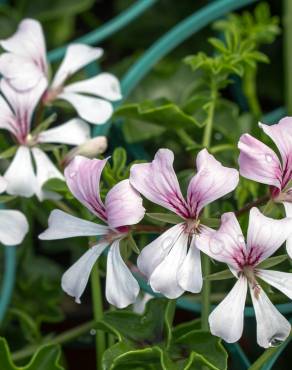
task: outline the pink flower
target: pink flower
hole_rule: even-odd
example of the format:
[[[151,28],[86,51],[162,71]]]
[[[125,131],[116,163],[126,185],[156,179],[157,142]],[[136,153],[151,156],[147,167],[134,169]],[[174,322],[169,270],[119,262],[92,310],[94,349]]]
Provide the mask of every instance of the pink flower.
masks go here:
[[[217,232],[213,232],[211,237],[207,237],[203,234],[198,236],[197,245],[199,249],[215,260],[226,263],[238,280],[230,292],[220,304],[214,309],[209,317],[210,330],[213,334],[222,338],[227,342],[235,342],[239,340],[243,332],[244,309],[248,286],[251,295],[257,322],[257,341],[259,345],[265,348],[277,345],[287,338],[291,329],[290,323],[280,313],[271,302],[260,285],[258,279],[263,280],[292,299],[292,273],[269,271],[261,268],[260,264],[274,253],[287,239],[292,232],[292,218],[276,220],[263,216],[257,208],[252,208],[250,213],[246,244],[239,224],[234,214],[230,212],[222,215],[220,228]]]
[[[82,44],[72,44],[68,46],[66,54],[49,87],[48,64],[46,57],[46,49],[43,31],[41,25],[38,21],[31,19],[25,19],[20,23],[18,28],[14,35],[5,40],[1,40],[0,44],[5,51],[0,57],[0,72],[13,88],[19,91],[26,91],[36,87],[39,84],[45,85],[46,92],[43,100],[49,103],[56,99],[60,99],[68,101],[76,110],[81,118],[93,124],[100,124],[104,123],[111,117],[113,110],[111,101],[121,100],[121,95],[119,82],[116,77],[108,73],[102,73],[92,78],[86,80],[65,85],[66,80],[79,70],[94,61],[100,58],[103,54],[103,50]]]
[[[9,246],[21,244],[24,238],[28,231],[29,227],[26,217],[19,211],[15,210],[8,210],[0,210],[0,242],[5,245]],[[0,175],[0,193],[4,192],[7,187],[7,183],[5,179]]]
[[[43,184],[51,178],[58,178],[63,179],[63,176],[40,147],[41,144],[50,143],[60,143],[72,145],[78,145],[87,141],[90,137],[90,130],[88,124],[79,119],[72,119],[66,123],[39,133],[35,135],[31,132],[31,123],[33,114],[36,107],[45,88],[45,84],[43,80],[33,89],[25,92],[18,92],[12,88],[6,80],[2,78],[0,86],[3,96],[0,96],[0,128],[8,130],[12,135],[19,147],[13,159],[4,176],[7,183],[7,193],[20,196],[29,197],[35,194],[41,200],[48,198],[55,198],[59,196],[55,193],[44,191],[42,189]],[[35,163],[36,171],[34,170],[33,159]]]
[[[181,295],[184,291],[199,292],[202,286],[202,279],[200,253],[196,246],[197,237],[200,233],[209,234],[212,230],[201,224],[199,218],[203,207],[230,192],[235,188],[238,182],[238,172],[234,169],[224,167],[205,149],[198,154],[196,162],[197,166],[197,174],[190,180],[186,201],[181,192],[177,178],[173,168],[174,155],[169,149],[160,149],[151,163],[134,165],[131,170],[130,181],[135,188],[149,200],[174,212],[182,218],[182,222],[171,228],[143,249],[138,258],[138,266],[141,271],[148,279],[153,290],[161,293],[170,298],[175,298]]]
[[[107,226],[84,220],[70,215],[58,210],[54,210],[49,217],[49,228],[38,237],[43,240],[51,240],[67,238],[77,236],[101,236],[96,245],[91,248],[62,276],[62,288],[68,294],[75,297],[76,302],[80,302],[80,297],[85,289],[92,267],[105,248],[110,245],[107,261],[106,296],[110,303],[120,308],[126,307],[135,301],[139,292],[139,285],[127,267],[120,254],[119,242],[128,235],[129,230],[128,226],[138,223],[144,216],[145,210],[142,205],[142,198],[131,186],[128,180],[121,181],[108,192],[104,203],[101,199],[99,192],[101,174],[107,160],[89,159],[77,155],[65,170],[66,183],[75,197],[97,217],[104,222]]]
[[[246,134],[242,135],[238,144],[240,150],[239,163],[241,175],[249,179],[270,185],[271,189],[271,194],[275,201],[282,202],[285,208],[287,216],[292,217],[292,128],[292,117],[286,117],[279,121],[279,123],[270,126],[260,123],[259,125],[263,130],[275,143],[280,153],[282,162],[274,151],[264,144],[250,135]],[[292,259],[292,238],[287,241],[287,251]]]

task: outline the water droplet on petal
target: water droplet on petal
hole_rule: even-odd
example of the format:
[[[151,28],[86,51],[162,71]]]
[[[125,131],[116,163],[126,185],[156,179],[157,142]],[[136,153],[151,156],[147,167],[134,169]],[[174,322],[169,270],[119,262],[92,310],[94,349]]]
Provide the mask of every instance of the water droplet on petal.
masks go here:
[[[271,338],[269,342],[269,347],[276,347],[282,344],[284,340],[280,339],[282,338],[278,338],[275,336]]]
[[[90,335],[94,336],[95,334],[96,336],[96,330],[95,329],[91,329],[90,331]]]
[[[266,154],[265,157],[266,161],[269,163],[271,163],[273,159],[273,158],[270,154]]]
[[[209,241],[209,247],[210,251],[213,255],[217,255],[222,254],[225,248],[224,246],[224,242],[220,239],[216,237],[212,237]]]
[[[74,171],[70,173],[69,176],[71,178],[75,177],[76,176],[76,172]]]

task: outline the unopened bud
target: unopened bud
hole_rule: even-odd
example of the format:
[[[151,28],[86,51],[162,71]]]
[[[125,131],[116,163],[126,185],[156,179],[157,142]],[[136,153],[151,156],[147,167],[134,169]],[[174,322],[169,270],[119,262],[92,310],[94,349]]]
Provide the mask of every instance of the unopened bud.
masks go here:
[[[101,154],[105,152],[107,148],[107,138],[104,136],[99,136],[94,138],[93,138],[78,146],[69,151],[67,154],[64,158],[63,163],[64,166],[67,166],[72,159],[76,156],[79,155],[84,156],[88,158],[94,158],[99,154]]]

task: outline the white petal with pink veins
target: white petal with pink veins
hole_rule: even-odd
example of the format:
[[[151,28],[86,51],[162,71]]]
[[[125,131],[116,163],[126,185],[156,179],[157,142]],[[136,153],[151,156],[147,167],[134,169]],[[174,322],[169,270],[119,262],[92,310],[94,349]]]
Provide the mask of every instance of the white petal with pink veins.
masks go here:
[[[180,223],[170,228],[149,244],[143,248],[139,255],[137,259],[137,265],[140,271],[149,279],[152,273],[155,269],[164,259],[168,254],[171,249],[177,241],[184,229],[184,223]]]
[[[31,197],[36,192],[37,188],[37,184],[36,177],[34,172],[30,150],[24,146],[20,146],[15,155],[10,165],[4,175],[4,177],[7,182],[7,193],[13,195],[17,195],[27,197]]]
[[[48,222],[48,228],[44,232],[39,235],[39,239],[44,240],[52,240],[61,239],[80,236],[97,236],[106,235],[108,231],[108,227],[103,225],[81,219],[56,209],[52,211],[49,217]]]
[[[261,287],[256,294],[252,286],[250,286],[250,290],[256,318],[257,326],[257,342],[261,347],[266,348],[272,347],[277,345],[285,340],[289,335],[291,330],[291,326],[289,322],[276,308],[269,299]]]
[[[247,238],[247,249],[251,256],[251,261],[256,265],[270,256],[288,239],[292,232],[292,218],[286,218],[278,220],[270,218],[265,216],[256,208],[252,208],[250,212],[248,229]]]
[[[240,152],[239,161],[240,173],[242,176],[255,181],[269,185],[273,185],[281,190],[282,172],[281,164],[278,157],[275,152],[266,145],[261,142],[248,134],[241,135],[238,145]]]
[[[104,205],[100,197],[100,179],[104,166],[106,165],[107,159],[102,160],[98,159],[90,159],[80,156],[76,156],[66,168],[64,172],[67,184],[70,190],[76,198],[94,214],[106,222],[106,214]]]
[[[115,240],[111,246],[107,258],[107,265],[106,288],[106,297],[108,302],[116,307],[120,308],[124,308],[131,304],[135,302],[139,293],[140,288],[138,283],[121,257],[119,244],[121,240]]]
[[[216,200],[229,193],[236,188],[239,180],[239,176],[238,171],[232,168],[225,167],[211,155],[210,155],[205,148],[198,153],[196,161],[197,167],[197,173],[190,182],[187,193],[187,201],[190,209],[193,216],[198,216],[202,208],[206,205]]]
[[[88,94],[95,95],[108,100],[113,101],[119,100],[122,98],[120,84],[118,79],[113,75],[109,73],[101,73],[94,77],[67,85],[64,89],[65,94],[67,92],[83,93]]]
[[[196,237],[194,236],[190,245],[187,255],[178,271],[177,277],[179,286],[186,291],[194,293],[198,293],[201,291],[203,283],[201,265],[200,252],[196,245]]]
[[[63,124],[47,130],[40,133],[38,137],[38,142],[45,143],[58,143],[72,145],[81,145],[86,141],[90,139],[90,128],[88,124],[80,119],[75,118]]]
[[[213,335],[220,337],[230,344],[237,341],[241,338],[243,330],[244,318],[244,310],[247,292],[247,279],[243,276],[241,276],[236,283],[232,289],[224,299],[210,314],[209,319],[210,330]]]
[[[156,154],[153,161],[150,163],[136,164],[131,167],[130,182],[137,190],[149,200],[166,208],[174,212],[183,217],[187,217],[189,215],[187,205],[182,195],[178,181],[173,166],[174,157],[173,152],[168,149],[160,149]]]
[[[180,270],[187,255],[188,237],[190,236],[186,233],[182,232],[176,241],[167,255],[151,274],[149,282],[153,290],[166,296],[167,298],[172,299],[178,298],[185,290],[180,286],[178,279],[178,275]]]
[[[104,100],[94,97],[77,94],[75,93],[64,92],[59,94],[57,98],[65,100],[69,102],[76,110],[79,116],[83,119],[93,124],[102,124],[106,122],[112,116],[113,110],[112,104]]]
[[[23,240],[28,231],[29,227],[28,223],[25,217],[21,212],[13,210],[0,210],[0,242],[5,245],[11,246],[20,244]]]
[[[84,291],[88,282],[91,271],[96,261],[107,246],[107,243],[100,243],[90,248],[86,253],[85,253],[63,274],[61,284],[63,290],[69,295],[75,298],[76,303],[81,303],[80,298]]]
[[[289,236],[286,242],[286,249],[288,254],[292,259],[292,230],[291,232],[291,236]],[[287,217],[292,218],[292,203],[285,202],[282,204],[284,204],[286,215]]]
[[[115,228],[121,226],[132,225],[136,224],[143,219],[145,213],[145,209],[142,205],[142,199],[138,192],[131,186],[129,180],[123,180],[114,186],[108,193],[105,200],[105,207],[107,216],[108,226]]]
[[[59,179],[64,180],[64,176],[61,173],[55,166],[48,156],[44,152],[38,148],[32,148],[32,152],[36,166],[36,173],[37,185],[38,185],[37,189],[36,194],[39,200],[48,199],[60,199],[60,195],[56,193],[48,191],[42,189],[42,186],[49,180],[55,178]]]
[[[70,77],[76,72],[90,63],[99,58],[103,55],[103,49],[99,48],[92,47],[84,44],[79,44],[75,43],[77,44],[72,44],[68,46],[65,56],[59,68],[56,73],[52,83],[51,88],[54,89],[59,87],[63,85],[66,79]]]
[[[292,299],[292,274],[290,273],[278,271],[259,269],[257,269],[257,273],[256,273],[261,279],[265,281],[270,285],[274,287],[280,291],[284,294],[289,298]]]

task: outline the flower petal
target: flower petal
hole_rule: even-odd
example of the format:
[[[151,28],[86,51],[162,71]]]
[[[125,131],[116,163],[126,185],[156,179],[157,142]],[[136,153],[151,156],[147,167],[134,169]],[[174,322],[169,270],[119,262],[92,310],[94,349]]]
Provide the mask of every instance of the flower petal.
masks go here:
[[[164,207],[174,212],[183,217],[188,217],[189,214],[186,203],[182,195],[176,175],[173,168],[173,163],[174,157],[173,152],[168,149],[160,149],[156,154],[153,161],[150,163],[136,164],[131,167],[130,178],[131,185],[135,187],[141,194],[151,201]]]
[[[106,235],[108,230],[107,226],[97,224],[68,214],[60,210],[56,209],[51,212],[48,221],[48,228],[44,232],[39,235],[39,239],[44,240],[52,240],[61,239],[80,236],[93,236]]]
[[[76,303],[81,303],[80,298],[83,293],[85,289],[89,279],[90,273],[96,261],[107,246],[107,243],[100,243],[90,248],[87,252],[82,255],[80,259],[75,262],[63,275],[61,285],[63,290],[69,295],[75,298]]]
[[[1,95],[0,98],[0,128],[2,129],[6,129],[17,137],[18,129],[16,122],[16,119],[14,114],[5,100]]]
[[[137,259],[137,265],[140,271],[149,279],[152,273],[158,265],[162,262],[176,242],[184,229],[184,223],[180,223],[172,227],[163,233],[157,238],[145,247],[142,250]]]
[[[266,348],[274,346],[285,340],[288,336],[290,332],[291,328],[290,324],[286,319],[276,308],[269,299],[265,293],[262,288],[256,290],[250,285],[250,290],[256,318],[257,324],[257,342],[261,347]]]
[[[113,305],[119,308],[124,308],[131,304],[135,302],[140,290],[138,283],[126,265],[121,256],[119,246],[120,240],[115,240],[109,250],[107,258],[107,265],[106,288],[106,297],[108,302]]]
[[[275,186],[281,190],[282,172],[281,164],[279,159],[274,151],[264,144],[247,133],[241,136],[238,145],[240,152],[239,161],[240,173],[243,177],[266,184]]]
[[[51,85],[52,89],[55,89],[61,87],[65,81],[67,79],[71,76],[76,72],[90,63],[99,58],[103,55],[103,49],[99,48],[92,47],[84,44],[79,44],[75,43],[77,44],[72,44],[68,46],[65,56],[59,68],[56,73]]]
[[[101,160],[97,159],[90,159],[80,156],[76,156],[65,169],[65,176],[67,184],[70,190],[77,199],[91,211],[100,218],[105,221],[107,220],[105,209],[100,197],[99,190],[100,179],[102,171],[108,159]]]
[[[269,218],[263,215],[258,209],[254,207],[250,210],[249,223],[247,237],[247,249],[249,250],[253,249],[253,259],[256,258],[256,265],[273,254],[287,239],[292,233],[292,218],[286,218],[278,220]]]
[[[243,276],[241,276],[236,283],[228,295],[224,299],[212,312],[209,317],[210,332],[214,335],[220,337],[226,341],[226,342],[231,343],[238,341],[242,335],[243,330],[244,318],[244,309],[247,292],[247,279]]]
[[[24,19],[19,25],[17,31],[10,37],[5,40],[1,40],[0,43],[4,50],[10,52],[2,54],[0,58],[0,71],[3,76],[8,79],[15,89],[23,90],[27,90],[37,85],[42,78],[46,79],[47,72],[46,49],[44,37],[41,25],[38,21],[31,19]]]
[[[109,73],[100,73],[100,74],[92,78],[76,82],[66,86],[64,89],[65,93],[69,92],[74,93],[82,93],[87,94],[94,95],[98,96],[107,100],[114,101],[122,99],[120,84],[118,79],[113,75]]]
[[[13,195],[17,195],[27,197],[31,197],[36,192],[37,188],[37,183],[36,178],[33,167],[32,162],[30,151],[26,146],[20,146],[15,155],[10,165],[4,175],[4,177],[7,182],[7,193]]]
[[[72,105],[73,105],[77,112],[80,117],[85,120],[93,124],[103,124],[112,116],[113,110],[112,104],[104,100],[94,97],[87,96],[74,93],[65,92],[58,95],[58,99],[62,99],[68,101]]]
[[[274,142],[277,146],[280,152],[283,162],[283,169],[285,173],[285,170],[288,176],[287,183],[291,179],[292,175],[292,117],[286,117],[281,119],[278,124],[271,125],[267,125],[260,123],[259,125],[263,130]]]
[[[171,249],[167,255],[151,274],[149,282],[153,290],[164,295],[170,299],[174,299],[180,296],[185,290],[179,285],[178,278],[179,271],[182,266],[187,255],[188,239],[189,234],[182,232],[174,243]]]
[[[55,166],[47,155],[43,151],[38,148],[32,148],[32,152],[36,166],[36,173],[37,187],[36,194],[39,200],[48,199],[59,199],[60,195],[56,193],[47,191],[46,190],[42,190],[42,186],[50,179],[56,178],[64,180],[64,176],[61,173]]]
[[[286,243],[286,249],[288,254],[292,259],[292,233],[287,240]],[[292,218],[292,203],[285,202],[282,204],[284,204],[286,215],[287,217]]]
[[[105,200],[105,207],[107,216],[108,226],[115,228],[121,226],[131,225],[136,224],[143,219],[145,213],[145,209],[142,205],[142,199],[138,192],[131,186],[128,179],[120,182],[113,187],[108,193]]]
[[[8,246],[21,244],[24,238],[28,231],[29,227],[28,223],[25,216],[21,212],[13,210],[0,210],[0,242],[3,244]]]
[[[225,167],[211,155],[210,155],[205,148],[198,153],[196,162],[197,166],[197,173],[190,182],[187,193],[187,201],[193,217],[197,217],[204,206],[234,190],[238,183],[239,179],[239,175],[237,170],[231,168]]]
[[[274,287],[280,291],[284,294],[289,298],[292,299],[292,274],[290,273],[278,271],[267,270],[261,269],[257,269],[257,276],[268,283],[270,285]]]
[[[80,119],[76,118],[72,119],[65,123],[56,127],[49,129],[40,133],[38,137],[38,142],[45,143],[58,143],[72,145],[80,145],[84,143],[90,139],[90,128],[88,124]]]
[[[196,238],[196,247],[212,258],[218,261],[227,263],[231,267],[236,270],[240,270],[240,266],[244,265],[245,241],[239,224],[234,213],[230,212],[222,214],[221,218],[221,225],[217,232],[205,227]]]
[[[0,193],[3,193],[7,188],[7,182],[3,176],[0,176]]]
[[[200,250],[196,246],[196,237],[193,237],[187,255],[178,271],[177,278],[179,286],[185,291],[188,291],[194,293],[198,293],[201,291],[203,282],[202,275],[200,254]]]

